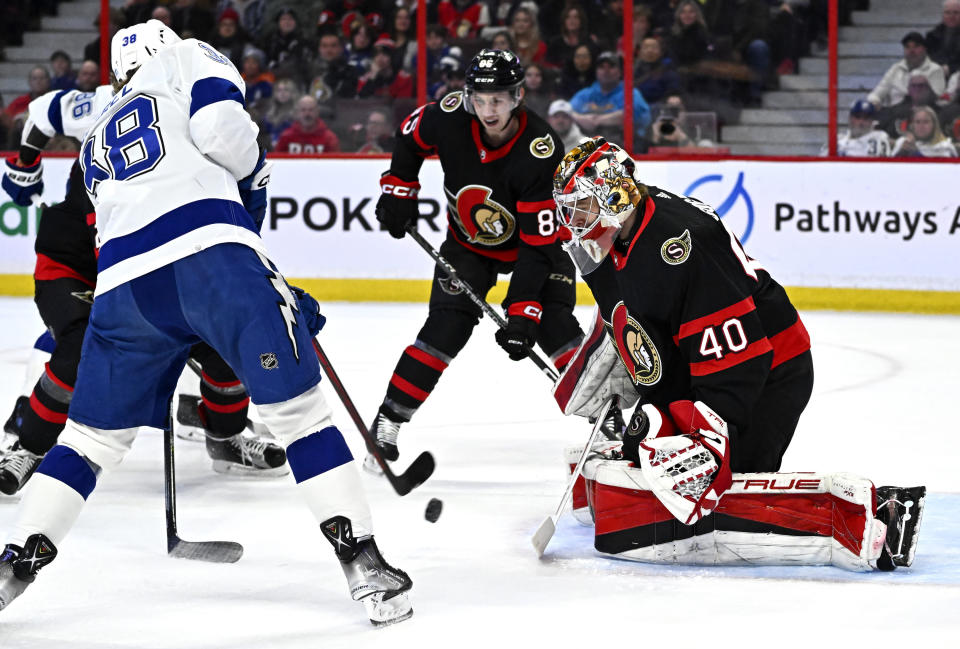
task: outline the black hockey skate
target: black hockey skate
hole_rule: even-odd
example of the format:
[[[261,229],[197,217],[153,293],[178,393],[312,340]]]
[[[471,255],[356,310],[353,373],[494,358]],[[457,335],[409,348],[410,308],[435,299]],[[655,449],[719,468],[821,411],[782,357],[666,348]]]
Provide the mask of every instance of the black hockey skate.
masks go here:
[[[407,593],[412,587],[412,581],[405,572],[389,565],[381,555],[372,536],[357,539],[353,536],[351,521],[344,516],[336,516],[323,522],[321,526],[324,535],[333,546],[345,575],[353,599],[364,603],[370,622],[377,627],[391,625],[410,618],[413,612]]]
[[[381,411],[377,413],[376,419],[370,429],[370,436],[376,440],[376,446],[384,459],[391,462],[397,460],[399,456],[397,441],[399,430],[403,422],[395,421]],[[382,475],[383,471],[374,456],[368,452],[362,465],[364,470],[375,475]]]
[[[23,413],[28,406],[29,401],[29,397],[25,396],[19,396],[16,401],[12,412],[8,419],[3,426],[3,431],[7,434],[15,436],[19,436],[22,427]]]
[[[208,433],[205,442],[208,455],[213,461],[213,468],[217,473],[268,476],[286,475],[289,471],[286,465],[286,453],[280,445],[269,441],[240,433],[224,439],[215,438]]]
[[[919,528],[922,520],[926,488],[922,486],[907,488],[891,486],[885,486],[876,488],[877,500],[877,518],[888,526],[881,555],[877,560],[877,569],[890,572],[898,567],[909,567],[912,563],[916,552]]]
[[[9,543],[0,556],[0,611],[6,607],[26,589],[29,584],[33,582],[38,571],[53,560],[57,554],[56,546],[41,532],[28,537],[23,548]]]
[[[23,487],[36,470],[42,460],[43,456],[37,455],[23,448],[16,442],[11,448],[0,457],[0,492],[7,495],[14,495]]]

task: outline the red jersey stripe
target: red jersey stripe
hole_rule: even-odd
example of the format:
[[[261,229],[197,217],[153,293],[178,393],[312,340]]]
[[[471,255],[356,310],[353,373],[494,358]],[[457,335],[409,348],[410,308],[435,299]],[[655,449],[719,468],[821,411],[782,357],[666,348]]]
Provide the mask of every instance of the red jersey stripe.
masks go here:
[[[676,340],[697,334],[709,327],[717,326],[730,319],[739,317],[757,309],[751,296],[737,303],[708,315],[696,319],[681,325]]]
[[[555,230],[550,236],[536,235],[530,235],[520,231],[519,236],[520,240],[528,245],[537,246],[548,245],[554,243],[557,237],[557,233]]]
[[[768,339],[765,337],[756,341],[740,352],[731,352],[719,359],[690,363],[690,370],[691,376],[703,376],[719,372],[772,351],[773,347]]]
[[[393,375],[390,384],[421,402],[423,402],[429,395],[429,393],[415,386],[395,373]]]
[[[48,281],[65,278],[71,278],[82,282],[94,289],[96,284],[82,275],[72,268],[62,263],[56,261],[41,253],[37,253],[37,258],[34,275],[35,280]]]
[[[810,337],[798,315],[797,320],[794,324],[770,338],[774,353],[771,369],[809,350],[810,346]]]

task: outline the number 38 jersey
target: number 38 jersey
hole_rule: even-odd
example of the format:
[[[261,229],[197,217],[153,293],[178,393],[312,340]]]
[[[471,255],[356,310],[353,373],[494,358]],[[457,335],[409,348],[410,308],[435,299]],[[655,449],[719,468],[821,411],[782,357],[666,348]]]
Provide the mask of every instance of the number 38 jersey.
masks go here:
[[[757,262],[746,255],[736,237],[728,231],[709,205],[650,186],[649,195],[637,210],[637,219],[627,239],[619,240],[604,262],[593,272],[584,277],[598,303],[600,313],[641,398],[664,409],[670,402],[680,399],[702,400],[733,426],[746,426],[754,409],[777,368],[810,349],[809,336],[784,290]]]
[[[190,38],[164,50],[145,62],[100,114],[84,140],[80,156],[85,188],[96,208],[99,252],[97,294],[101,293],[179,259],[219,243],[237,242],[265,252],[256,225],[241,203],[236,182],[251,174],[258,160],[257,129],[244,110],[245,85],[235,67],[211,46]]]
[[[476,254],[506,262],[516,262],[506,303],[537,299],[541,287],[559,258],[564,265],[568,262],[556,239],[557,229],[552,189],[552,177],[563,155],[560,139],[548,124],[534,113],[524,110],[518,111],[519,130],[511,140],[497,148],[489,148],[481,138],[481,125],[464,109],[462,92],[453,92],[441,100],[418,108],[404,120],[397,132],[397,141],[391,160],[391,173],[406,181],[416,181],[424,158],[437,154],[443,169],[450,236]]]

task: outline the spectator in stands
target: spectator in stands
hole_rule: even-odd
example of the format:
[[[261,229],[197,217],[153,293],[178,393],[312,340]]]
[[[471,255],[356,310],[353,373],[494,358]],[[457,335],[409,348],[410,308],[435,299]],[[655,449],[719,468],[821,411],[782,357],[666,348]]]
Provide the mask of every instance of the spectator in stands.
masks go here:
[[[168,27],[172,28],[172,15],[169,9],[165,6],[160,5],[154,8],[151,14],[151,19],[156,19]]]
[[[196,0],[176,0],[171,6],[171,28],[184,39],[195,38],[202,40],[208,39],[214,28],[214,14],[209,8],[202,6],[197,6]]]
[[[403,69],[409,72],[413,72],[412,61],[417,50],[416,29],[410,9],[399,5],[394,11],[387,34],[395,42],[394,53],[394,66],[398,69]]]
[[[428,83],[436,83],[440,78],[440,71],[439,67],[441,59],[451,55],[452,48],[447,44],[447,29],[439,24],[432,24],[427,26],[425,43],[427,59],[427,75]],[[418,59],[415,53],[411,63],[411,69],[416,72],[418,64]],[[459,53],[459,48],[455,49]],[[455,54],[458,58],[460,54]]]
[[[942,132],[935,112],[931,107],[921,106],[914,109],[908,132],[896,140],[892,156],[897,157],[957,157],[957,150],[947,136]]]
[[[660,39],[649,37],[641,41],[640,54],[636,63],[634,74],[634,84],[649,104],[657,103],[669,92],[678,90],[680,85],[680,78],[670,59],[664,56]]]
[[[623,14],[622,0],[605,0],[601,3],[595,3],[593,14],[590,19],[590,24],[593,32],[597,38],[599,46],[605,50],[615,50],[617,41],[622,34],[624,21]]]
[[[593,84],[596,80],[594,56],[590,47],[586,45],[580,45],[574,52],[573,58],[564,68],[561,73],[558,89],[558,94],[562,97],[567,98],[571,97],[579,91]]]
[[[508,30],[504,29],[493,34],[490,40],[489,49],[497,49],[505,51],[513,51],[515,46],[512,36]]]
[[[301,98],[296,82],[288,78],[280,78],[274,83],[273,92],[265,107],[260,125],[262,133],[266,136],[270,150],[274,148],[281,133],[293,124],[296,102]]]
[[[300,82],[305,82],[305,64],[310,56],[312,47],[300,28],[298,21],[298,16],[294,10],[285,7],[279,11],[276,17],[276,29],[272,31],[270,35],[264,39],[264,52],[269,70],[276,76],[281,76],[295,79]]]
[[[404,70],[395,68],[393,56],[394,42],[388,38],[380,38],[373,48],[373,55],[368,69],[358,80],[357,96],[362,98],[373,97],[382,97],[390,100],[402,97],[412,97],[414,93],[413,77]]]
[[[942,21],[926,34],[925,41],[930,58],[945,67],[945,73],[948,79],[951,74],[960,70],[960,0],[943,0]]]
[[[646,134],[645,141],[648,146],[659,147],[709,147],[715,145],[712,141],[705,139],[696,140],[687,123],[685,101],[682,95],[677,91],[672,91],[666,95],[659,109],[657,118],[650,126]]]
[[[369,114],[362,128],[364,139],[363,144],[357,149],[357,153],[371,154],[392,153],[394,143],[393,128],[390,111],[384,108],[375,108]]]
[[[553,87],[553,78],[544,67],[539,64],[533,63],[525,66],[525,76],[524,85],[525,91],[524,102],[528,108],[540,116],[546,115],[547,109],[554,98]]]
[[[753,79],[749,84],[748,104],[760,105],[764,84],[770,71],[770,48],[766,40],[769,23],[769,10],[764,0],[707,0],[704,6],[704,15],[715,45],[720,52],[721,57],[745,63],[751,71]]]
[[[330,27],[321,33],[318,48],[318,57],[310,67],[311,80],[307,93],[319,102],[323,115],[328,116],[333,114],[333,104],[336,98],[355,98],[359,74],[356,68],[349,64],[345,56],[342,38],[335,28]]]
[[[83,92],[93,92],[97,87],[101,85],[100,73],[100,69],[97,63],[88,60],[83,62],[78,71],[75,83],[75,88]]]
[[[537,23],[537,9],[532,3],[523,3],[515,9],[511,18],[509,31],[515,43],[514,52],[524,66],[534,63],[541,63],[545,61],[547,49],[546,44],[542,41]]]
[[[837,155],[847,157],[890,157],[892,149],[891,142],[886,132],[877,128],[877,110],[867,99],[859,99],[852,104],[849,114],[847,131],[838,135],[837,146]],[[820,153],[822,157],[829,154],[829,148],[825,145]]]
[[[513,12],[520,3],[520,0],[488,0],[487,4],[489,9],[490,19],[490,24],[481,31],[481,37],[488,38],[492,37],[491,30],[495,31],[505,29],[509,26],[510,19]]]
[[[50,87],[51,90],[70,90],[76,88],[76,73],[72,67],[72,61],[69,55],[62,50],[57,50],[50,56],[50,64],[52,72]]]
[[[241,73],[246,86],[245,101],[247,109],[253,115],[255,122],[260,118],[262,112],[266,107],[267,101],[272,95],[275,76],[272,72],[266,69],[266,58],[263,51],[249,44],[245,49],[242,59]]]
[[[910,32],[902,40],[904,58],[891,66],[878,84],[866,98],[878,108],[894,105],[902,101],[908,94],[908,85],[910,77],[917,74],[925,76],[937,97],[945,91],[945,77],[942,67],[930,59],[927,54],[924,36],[918,32]]]
[[[368,69],[373,53],[373,45],[376,35],[372,27],[367,22],[361,22],[354,27],[350,35],[350,40],[346,49],[347,60],[349,64],[357,69],[358,74],[362,74]]]
[[[568,151],[585,136],[573,118],[573,109],[570,103],[563,99],[557,99],[552,102],[549,107],[547,113],[547,120],[551,126],[561,138],[564,151]]]
[[[667,52],[670,57],[677,65],[690,66],[697,64],[706,57],[710,48],[710,34],[699,3],[694,0],[682,0],[676,6],[673,23],[670,28],[669,32]]]
[[[145,22],[151,17],[155,4],[155,0],[126,0],[123,8],[125,24],[124,26],[129,26]]]
[[[633,9],[633,44],[634,48],[633,59],[635,61],[639,59],[641,45],[644,39],[655,36],[652,20],[652,12],[650,7],[646,5],[635,5]],[[616,52],[624,56],[622,40],[622,35],[617,40]]]
[[[574,118],[583,131],[592,135],[602,135],[613,141],[622,141],[622,129],[624,105],[624,85],[622,80],[620,56],[608,50],[598,56],[596,66],[596,80],[592,85],[577,92],[570,101],[574,111]],[[638,90],[633,88],[634,129],[642,133],[650,123],[650,109]]]
[[[218,0],[217,9],[221,13],[226,10],[236,11],[238,27],[246,34],[249,39],[254,40],[260,37],[266,17],[266,0]]]
[[[908,83],[907,94],[902,101],[894,105],[881,109],[877,114],[878,127],[882,129],[891,137],[896,138],[905,132],[913,115],[914,108],[921,106],[927,106],[936,109],[937,97],[934,93],[926,77],[920,74],[912,74]]]
[[[458,58],[451,56],[442,58],[439,66],[441,78],[439,82],[428,85],[428,95],[435,100],[441,99],[451,92],[463,90],[465,83],[465,72],[463,64]]]
[[[50,90],[50,76],[45,66],[39,65],[33,67],[30,71],[28,77],[29,92],[14,98],[4,109],[4,113],[13,123],[22,122],[26,117],[29,104],[32,100],[37,98]]]
[[[215,33],[208,42],[222,54],[231,60],[238,69],[242,66],[242,58],[245,47],[250,43],[245,31],[239,26],[239,16],[236,10],[229,8],[219,14]]]
[[[441,1],[437,7],[438,22],[447,29],[447,33],[450,38],[465,39],[478,38],[480,29],[490,24],[490,16],[488,8],[485,3],[468,0],[455,0],[451,1]]]
[[[316,100],[310,96],[304,96],[297,101],[296,106],[294,123],[280,135],[274,151],[298,154],[312,154],[339,151],[339,141],[336,135],[319,116],[319,106]]]
[[[83,60],[91,60],[99,64],[101,63],[101,40],[99,35],[100,31],[100,15],[94,22],[98,35],[96,39],[85,46]],[[108,12],[108,30],[111,38],[120,28],[124,24],[125,18],[123,10],[117,7],[112,7]]]
[[[596,40],[589,32],[585,12],[579,5],[573,4],[566,7],[562,12],[561,29],[559,33],[548,41],[546,59],[548,64],[558,68],[564,67],[568,61],[572,60],[574,52],[578,46],[584,44],[596,48]],[[635,13],[642,13],[643,6],[639,6],[635,9]]]

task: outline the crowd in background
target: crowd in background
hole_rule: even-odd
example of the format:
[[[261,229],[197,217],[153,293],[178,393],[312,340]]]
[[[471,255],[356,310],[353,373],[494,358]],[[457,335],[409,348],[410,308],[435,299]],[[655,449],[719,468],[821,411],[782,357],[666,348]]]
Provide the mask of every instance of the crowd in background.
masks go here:
[[[261,142],[267,150],[294,153],[348,152],[389,153],[394,128],[416,105],[417,73],[416,0],[130,0],[107,15],[110,32],[155,17],[183,36],[204,39],[233,61],[246,81],[246,106],[261,129]],[[779,76],[797,72],[800,58],[826,48],[828,0],[635,0],[632,20],[635,146],[639,152],[667,147],[717,146],[717,125],[733,122],[742,108],[760,105],[762,91],[777,87]],[[549,120],[567,144],[584,132],[623,140],[623,4],[621,0],[469,1],[427,2],[426,66],[428,98],[436,99],[463,86],[465,66],[481,47],[514,50],[526,68],[526,105]],[[893,139],[910,137],[918,106],[931,107],[936,131],[959,137],[960,0],[947,0],[942,23],[925,35],[913,34],[904,39],[905,57],[896,73],[889,73],[868,98],[877,122]],[[48,66],[37,66],[29,75],[30,92],[7,103],[0,126],[7,148],[15,148],[18,120],[30,99],[54,88],[92,89],[99,80],[100,38],[86,46],[83,61],[72,61],[65,51],[52,52]],[[0,11],[0,47],[21,44],[23,29],[35,28],[40,16],[56,11],[57,0],[7,0]],[[849,24],[852,10],[869,8],[869,0],[840,0],[840,25]],[[692,130],[704,113],[713,119],[713,131]],[[909,140],[898,150],[911,152]]]

